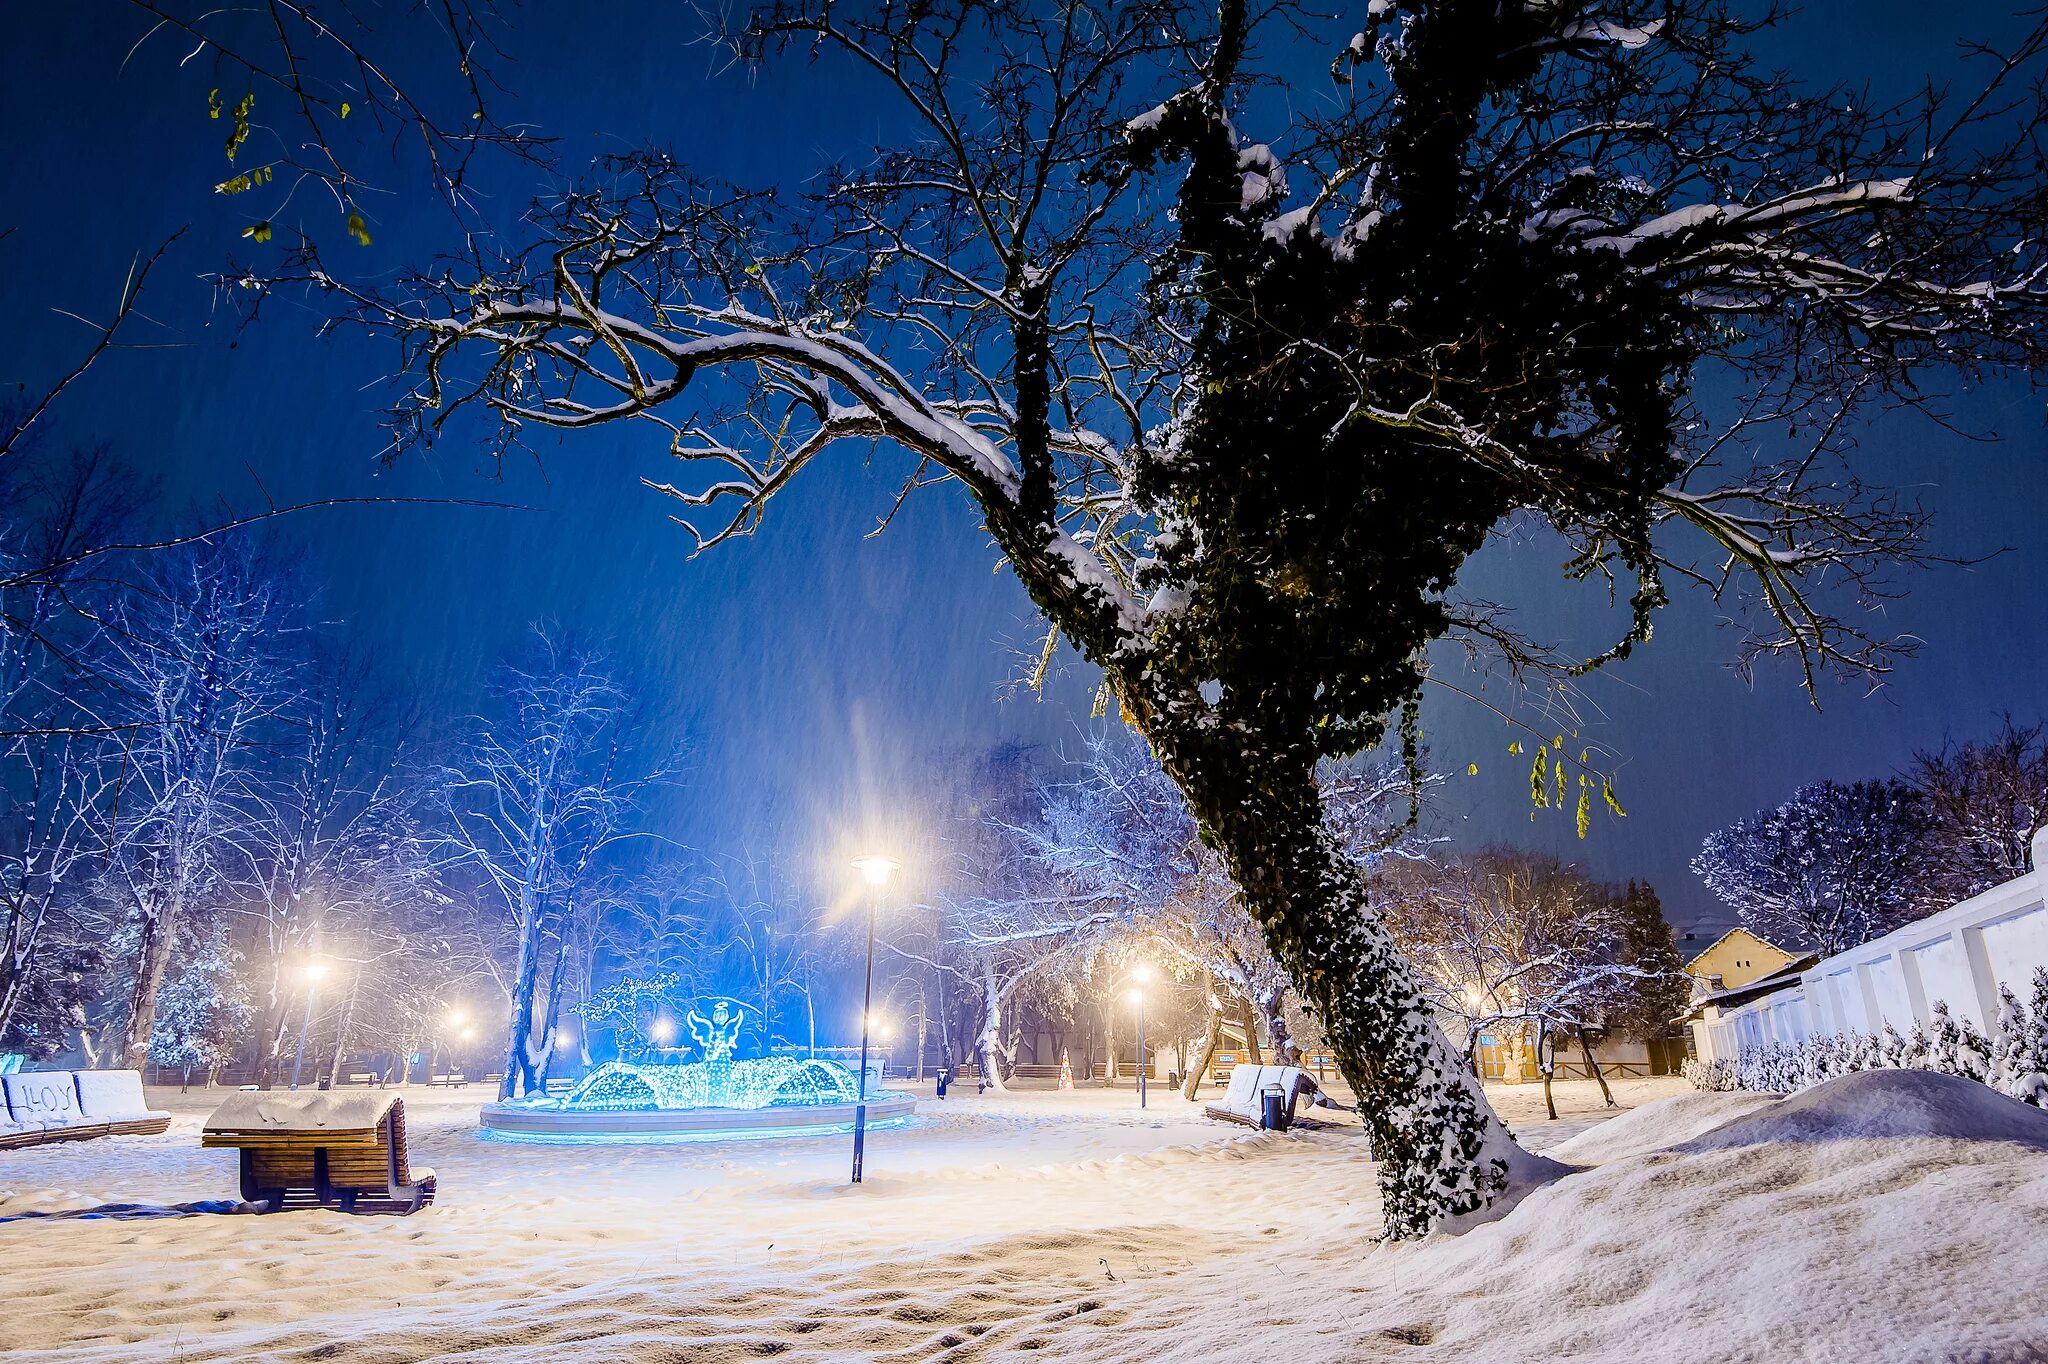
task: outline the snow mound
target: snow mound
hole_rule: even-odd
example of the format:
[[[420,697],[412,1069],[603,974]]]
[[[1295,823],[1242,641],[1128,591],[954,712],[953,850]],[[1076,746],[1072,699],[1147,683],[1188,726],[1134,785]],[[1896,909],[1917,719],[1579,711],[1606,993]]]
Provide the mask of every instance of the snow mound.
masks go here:
[[[1999,1094],[1980,1082],[1932,1072],[1911,1070],[1872,1070],[1839,1077],[1693,1137],[1681,1149],[1703,1151],[1781,1143],[1920,1138],[1960,1141],[2006,1141],[2048,1151],[2048,1113]]]
[[[1739,1091],[1689,1093],[1658,1100],[1617,1116],[1548,1149],[1545,1154],[1572,1165],[1595,1165],[1675,1145],[1779,1102],[1778,1096]]]

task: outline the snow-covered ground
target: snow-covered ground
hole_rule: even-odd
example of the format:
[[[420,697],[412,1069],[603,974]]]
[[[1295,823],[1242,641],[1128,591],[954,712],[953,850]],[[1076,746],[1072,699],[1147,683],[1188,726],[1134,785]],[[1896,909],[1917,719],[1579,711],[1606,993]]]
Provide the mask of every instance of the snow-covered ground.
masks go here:
[[[197,1148],[206,1098],[159,1095],[180,1117],[169,1134],[0,1153],[0,1350],[48,1360],[489,1358],[495,1360],[985,1359],[1026,1352],[1063,1360],[1849,1360],[2048,1359],[2048,1116],[1944,1076],[1891,1072],[1848,1077],[1783,1102],[1650,1080],[1617,1086],[1630,1111],[1609,1122],[1592,1085],[1559,1085],[1561,1122],[1545,1124],[1536,1087],[1493,1090],[1507,1120],[1532,1143],[1590,1169],[1534,1194],[1501,1223],[1420,1245],[1380,1246],[1372,1170],[1353,1127],[1270,1136],[1213,1123],[1163,1089],[1143,1114],[1127,1088],[932,1102],[916,1127],[872,1134],[865,1186],[848,1188],[844,1139],[667,1147],[522,1146],[483,1142],[472,1133],[477,1092],[409,1094],[416,1159],[441,1173],[439,1202],[415,1217],[79,1214],[113,1204],[165,1205],[234,1197],[233,1154]]]

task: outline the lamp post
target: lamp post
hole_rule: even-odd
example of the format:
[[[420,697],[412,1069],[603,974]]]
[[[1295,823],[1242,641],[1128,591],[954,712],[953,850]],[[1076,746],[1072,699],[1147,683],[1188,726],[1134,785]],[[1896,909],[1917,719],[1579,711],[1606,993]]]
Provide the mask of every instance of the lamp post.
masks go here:
[[[1151,979],[1150,966],[1140,965],[1133,970],[1132,975],[1135,985],[1131,992],[1131,998],[1137,1009],[1137,1086],[1141,1110],[1147,1107],[1147,1074],[1148,1070],[1145,1033],[1145,986]]]
[[[302,967],[302,974],[306,982],[306,1001],[296,1045],[289,1089],[295,1092],[298,1087],[303,1053],[317,996],[318,984],[327,969],[324,963],[313,961]]]
[[[883,888],[898,865],[895,859],[878,855],[867,855],[854,859],[852,864],[861,874],[869,892],[860,1064],[854,1132],[851,1180],[854,1184],[862,1183],[866,1111],[866,1090],[870,1027],[872,1019],[872,981],[877,909]]]

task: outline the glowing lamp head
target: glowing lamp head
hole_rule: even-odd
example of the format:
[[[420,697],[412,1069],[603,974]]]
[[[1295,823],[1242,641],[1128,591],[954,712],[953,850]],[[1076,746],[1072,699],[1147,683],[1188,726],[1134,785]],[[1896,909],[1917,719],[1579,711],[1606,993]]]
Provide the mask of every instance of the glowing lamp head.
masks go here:
[[[1144,998],[1144,993],[1141,989],[1135,989],[1130,990],[1128,996],[1129,1002],[1135,1005],[1142,1005]]]
[[[573,1033],[566,1029],[558,1029],[555,1036],[556,1045],[564,1047],[573,1045],[575,1040]]]
[[[896,859],[880,855],[866,855],[853,860],[851,865],[861,874],[863,880],[868,886],[879,889],[887,883],[899,865]]]
[[[1132,970],[1132,979],[1142,986],[1150,983],[1153,977],[1152,968],[1147,964],[1140,964]]]
[[[323,962],[314,961],[306,963],[301,969],[303,975],[309,982],[317,982],[327,973],[327,965]]]
[[[656,1043],[665,1044],[673,1040],[675,1033],[675,1025],[673,1021],[665,1017],[656,1019],[650,1027],[650,1036]]]
[[[462,1010],[456,1009],[449,1012],[446,1020],[449,1027],[461,1027],[466,1021],[466,1015]]]

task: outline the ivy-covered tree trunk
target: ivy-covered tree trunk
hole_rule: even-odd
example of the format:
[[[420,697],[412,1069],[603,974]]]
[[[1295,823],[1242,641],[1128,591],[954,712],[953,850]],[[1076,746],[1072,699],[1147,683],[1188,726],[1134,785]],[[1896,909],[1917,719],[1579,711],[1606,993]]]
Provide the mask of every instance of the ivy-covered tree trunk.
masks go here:
[[[1489,1207],[1561,1172],[1563,1167],[1523,1151],[1492,1112],[1459,1053],[1442,1031],[1384,923],[1372,912],[1363,869],[1340,851],[1323,824],[1316,785],[1304,774],[1292,782],[1266,771],[1249,781],[1218,781],[1213,767],[1199,766],[1183,775],[1183,785],[1280,959],[1325,1030],[1344,1078],[1358,1096],[1377,1160],[1388,1235],[1401,1240],[1460,1225]]]

